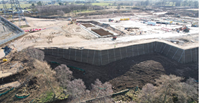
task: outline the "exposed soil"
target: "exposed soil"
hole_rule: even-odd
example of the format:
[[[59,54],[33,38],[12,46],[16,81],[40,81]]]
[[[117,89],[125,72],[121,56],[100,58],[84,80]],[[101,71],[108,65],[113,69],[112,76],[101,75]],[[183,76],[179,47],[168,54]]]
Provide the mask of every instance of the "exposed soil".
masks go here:
[[[125,35],[125,33],[119,30],[112,27],[108,24],[102,24],[98,22],[94,21],[78,21],[76,22],[83,23],[90,23],[103,27],[116,33],[120,35]]]
[[[96,27],[90,24],[81,24],[87,28],[90,27]]]
[[[91,30],[98,34],[102,36],[113,35],[113,34],[109,32],[102,29],[93,29]]]
[[[137,86],[141,87],[147,83],[151,83],[154,84],[154,80],[160,77],[160,75],[165,74],[169,75],[170,74],[174,74],[178,76],[185,77],[185,79],[189,78],[190,77],[194,78],[198,81],[198,63],[182,64],[179,63],[175,61],[169,59],[165,57],[158,54],[153,54],[149,55],[146,55],[134,57],[132,57],[124,59],[102,66],[96,66],[88,64],[72,61],[57,57],[48,55],[45,56],[45,60],[50,61],[55,61],[59,63],[78,67],[79,68],[83,69],[87,72],[84,75],[84,73],[74,69],[69,68],[72,72],[73,70],[73,75],[75,78],[79,78],[83,80],[84,81],[87,88],[90,89],[90,85],[98,78],[99,79],[103,82],[109,82],[112,84],[114,92],[115,92],[128,88],[133,88]],[[52,68],[54,68],[59,65],[57,64],[50,64]]]

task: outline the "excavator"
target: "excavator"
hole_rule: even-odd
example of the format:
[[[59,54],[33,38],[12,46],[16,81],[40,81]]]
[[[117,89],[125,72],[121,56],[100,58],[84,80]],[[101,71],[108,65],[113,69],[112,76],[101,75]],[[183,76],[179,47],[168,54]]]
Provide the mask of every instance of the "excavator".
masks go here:
[[[76,24],[76,19],[71,19],[70,23],[68,24]]]
[[[3,49],[4,49],[5,56],[2,58],[3,62],[7,62],[10,61],[13,55],[11,55],[17,52],[17,50],[16,50],[14,45],[8,45],[2,48]],[[2,61],[1,60],[1,62],[2,62]]]

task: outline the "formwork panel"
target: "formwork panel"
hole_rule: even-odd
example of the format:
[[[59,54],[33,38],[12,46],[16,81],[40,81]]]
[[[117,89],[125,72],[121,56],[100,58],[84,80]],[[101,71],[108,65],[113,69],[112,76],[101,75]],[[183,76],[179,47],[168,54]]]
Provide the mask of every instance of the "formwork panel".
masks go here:
[[[68,59],[69,55],[69,50],[68,49],[64,49],[64,58]]]
[[[161,53],[161,51],[165,48],[163,47],[167,44],[159,42],[160,45],[158,49],[158,52]]]
[[[94,50],[90,50],[89,53],[88,58],[87,56],[88,61],[87,59],[88,62],[86,63],[93,64],[94,60],[95,60],[96,54],[97,52]]]
[[[155,51],[158,52],[159,52],[160,46],[161,48],[161,43],[160,42],[156,42],[156,44]]]
[[[127,57],[132,57],[133,55],[132,51],[133,53],[132,48],[132,46],[128,46],[126,47],[127,51]]]
[[[122,59],[127,57],[127,54],[126,47],[121,47],[120,49],[121,51]]]
[[[176,60],[177,62],[181,57],[183,55],[185,55],[181,53],[184,53],[184,50],[179,48],[177,48],[176,53],[175,51],[172,57],[172,59]]]
[[[166,43],[162,51],[161,50],[161,54],[165,55],[166,56],[168,52],[169,52],[172,47],[173,46],[171,46],[167,44]]]
[[[82,62],[87,63],[88,63],[89,59],[88,58],[90,51],[91,50],[84,50],[86,49],[82,50]]]
[[[59,57],[62,57],[63,55],[63,49],[59,48],[58,49],[57,47],[56,52]]]
[[[133,53],[132,51],[133,56],[138,56],[139,54],[138,49],[138,45],[133,45],[132,47],[133,51]]]
[[[198,48],[194,48],[192,49],[193,53],[193,60],[194,62],[198,61]]]
[[[76,61],[77,61],[81,62],[82,56],[81,58],[82,54],[82,50],[78,50],[80,49],[76,50]]]
[[[153,43],[149,43],[151,44],[149,45],[151,53],[155,52],[154,51],[154,42],[151,42]]]
[[[170,50],[167,54],[167,57],[171,58],[171,60],[177,50],[179,49],[177,48],[172,46]]]
[[[108,52],[109,54],[108,50],[103,50],[102,49],[101,54],[102,63],[106,63],[104,62],[107,61],[107,63],[109,58],[108,55],[109,57]]]
[[[123,59],[122,58],[121,52],[120,48],[116,48],[115,51],[115,57],[114,55],[115,60]]]
[[[186,60],[185,58],[185,63],[188,63],[193,61],[192,52],[191,54],[192,50],[193,49],[187,49],[189,50],[185,50],[185,56]]]
[[[147,42],[145,45],[144,43],[144,53],[147,54],[149,53],[149,50]]]
[[[41,51],[44,51],[45,54],[50,54],[51,53],[51,49],[47,48],[45,48]]]
[[[137,45],[137,49],[138,55],[143,55],[144,54],[144,50],[143,52],[144,49],[144,46],[142,45]]]
[[[109,58],[111,61],[115,60],[115,54],[116,56],[115,49],[110,49],[109,54]]]

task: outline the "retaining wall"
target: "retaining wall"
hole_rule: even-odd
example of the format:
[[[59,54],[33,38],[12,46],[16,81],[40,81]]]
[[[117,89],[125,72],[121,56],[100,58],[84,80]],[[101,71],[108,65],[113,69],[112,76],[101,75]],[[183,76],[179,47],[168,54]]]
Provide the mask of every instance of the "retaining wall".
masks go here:
[[[156,53],[154,52],[159,53],[180,63],[186,63],[198,61],[198,47],[193,48],[189,49],[182,49],[165,43],[159,42],[149,42],[151,43],[147,43],[134,45],[124,47],[109,49],[105,50],[101,50],[81,49],[76,49],[68,48],[68,49],[52,47],[50,48],[44,48],[44,49],[45,54],[53,55],[80,62],[96,65],[103,65],[119,60],[124,58],[137,56],[147,54]]]

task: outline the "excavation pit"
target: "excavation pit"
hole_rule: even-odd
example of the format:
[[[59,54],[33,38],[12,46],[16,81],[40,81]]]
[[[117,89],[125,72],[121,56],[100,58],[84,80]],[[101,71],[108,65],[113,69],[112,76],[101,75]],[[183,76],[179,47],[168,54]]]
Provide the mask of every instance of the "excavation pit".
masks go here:
[[[87,28],[90,27],[96,27],[94,25],[90,24],[81,24]]]
[[[101,29],[91,29],[92,31],[100,35],[101,36],[113,36],[113,34],[107,31],[104,31],[106,30],[99,28]]]

